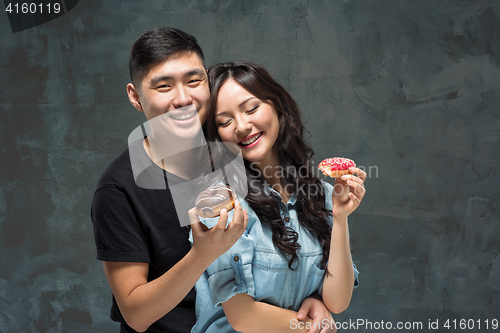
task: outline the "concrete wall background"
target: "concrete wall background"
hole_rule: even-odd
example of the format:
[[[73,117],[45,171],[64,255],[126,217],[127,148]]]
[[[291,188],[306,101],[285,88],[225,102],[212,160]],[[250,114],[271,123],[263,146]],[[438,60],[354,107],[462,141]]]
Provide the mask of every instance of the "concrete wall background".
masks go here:
[[[288,89],[300,105],[315,151],[314,162],[330,156],[349,156],[372,173],[366,184],[369,194],[350,220],[353,257],[360,270],[360,287],[356,289],[349,309],[335,318],[339,321],[362,318],[372,321],[422,321],[425,328],[429,320],[500,319],[500,208],[499,204],[500,152],[500,3],[496,1],[259,1],[87,1],[82,1],[66,15],[40,26],[13,34],[5,12],[0,20],[0,313],[0,332],[114,332],[118,327],[108,319],[111,296],[100,262],[95,259],[95,248],[89,212],[93,189],[104,167],[126,147],[128,134],[145,119],[128,102],[124,88],[128,81],[128,57],[131,44],[144,32],[156,26],[175,26],[197,37],[206,55],[208,65],[221,61],[247,60],[262,64]]]

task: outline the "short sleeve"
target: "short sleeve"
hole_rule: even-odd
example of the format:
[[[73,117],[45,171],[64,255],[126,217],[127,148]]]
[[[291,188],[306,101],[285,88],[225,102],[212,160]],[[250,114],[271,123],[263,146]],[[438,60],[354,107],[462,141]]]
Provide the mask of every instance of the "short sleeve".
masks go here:
[[[146,237],[134,211],[131,201],[124,192],[115,187],[105,187],[97,190],[94,194],[91,211],[91,215],[93,224],[95,241],[97,249],[97,259],[104,261],[137,262],[142,262],[149,263],[150,259]]]
[[[353,288],[357,288],[359,284],[358,278],[359,272],[357,269],[356,265],[353,263],[352,262],[354,274],[354,284]]]
[[[255,288],[252,270],[252,264],[254,248],[254,241],[251,235],[246,231],[238,241],[225,253],[217,259],[208,267],[206,271],[208,275],[208,283],[212,300],[215,306],[219,306],[237,294],[241,293],[245,293],[254,298],[255,296]],[[213,227],[217,222],[219,218],[205,219],[201,218],[202,222],[209,227]],[[228,221],[232,221],[233,210],[228,213]],[[192,231],[190,231],[189,239],[191,243],[193,242]],[[253,214],[249,214],[249,225],[252,224],[251,220]]]

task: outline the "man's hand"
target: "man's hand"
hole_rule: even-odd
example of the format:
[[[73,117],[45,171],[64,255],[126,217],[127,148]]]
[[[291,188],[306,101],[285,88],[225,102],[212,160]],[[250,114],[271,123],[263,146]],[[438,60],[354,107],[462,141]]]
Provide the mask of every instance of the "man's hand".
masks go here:
[[[307,316],[311,318],[314,324],[312,329],[311,329],[306,333],[334,333],[337,331],[334,320],[329,311],[325,306],[319,295],[311,295],[303,301],[302,305],[297,314],[297,320],[304,320]]]
[[[209,229],[205,225],[201,223],[194,207],[188,212],[191,223],[193,239],[193,245],[192,250],[198,255],[206,257],[206,261],[210,263],[229,250],[245,231],[248,221],[248,214],[246,210],[243,210],[239,202],[235,199],[235,205],[233,219],[226,228],[228,213],[225,209],[222,210],[217,224],[213,228]]]

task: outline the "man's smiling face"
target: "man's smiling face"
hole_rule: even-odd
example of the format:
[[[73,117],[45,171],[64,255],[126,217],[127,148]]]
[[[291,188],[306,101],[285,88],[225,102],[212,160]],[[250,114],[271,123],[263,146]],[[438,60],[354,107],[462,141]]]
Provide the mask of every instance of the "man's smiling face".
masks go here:
[[[152,67],[142,79],[139,87],[132,84],[127,85],[127,91],[131,102],[134,107],[145,114],[146,118],[150,120],[160,115],[171,112],[170,117],[175,124],[180,125],[186,125],[194,115],[192,111],[196,110],[201,124],[205,123],[207,115],[210,97],[207,73],[200,57],[195,52],[183,52],[172,55],[158,65]],[[173,111],[182,108],[184,108],[180,111]]]

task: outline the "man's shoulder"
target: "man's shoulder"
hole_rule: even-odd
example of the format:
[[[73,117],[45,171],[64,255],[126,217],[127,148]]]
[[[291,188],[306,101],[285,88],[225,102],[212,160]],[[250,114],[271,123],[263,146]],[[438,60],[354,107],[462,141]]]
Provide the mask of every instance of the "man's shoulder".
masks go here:
[[[121,187],[128,177],[131,177],[132,169],[131,165],[130,158],[129,148],[127,148],[116,157],[106,168],[102,174],[98,182],[95,191],[105,187]]]

